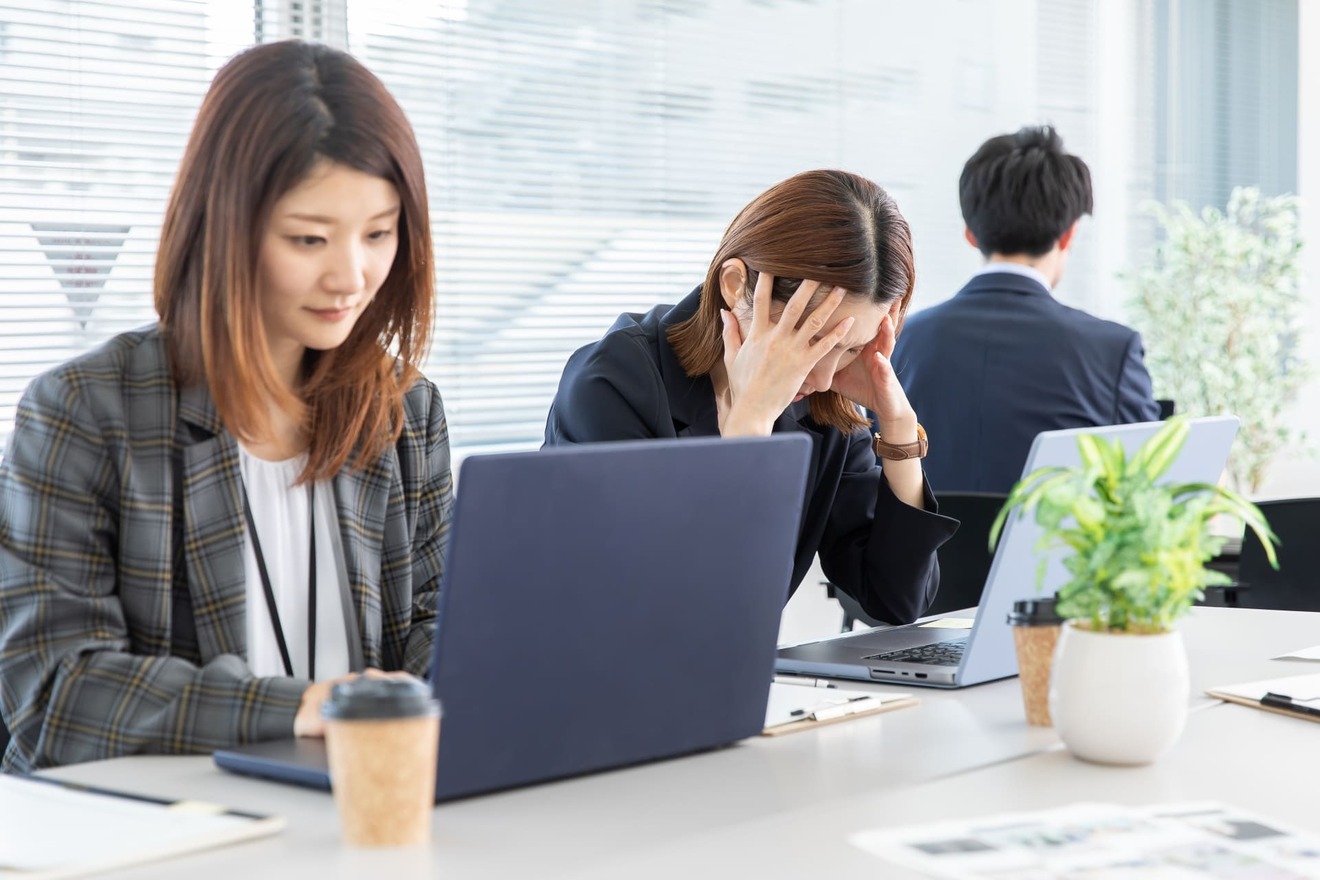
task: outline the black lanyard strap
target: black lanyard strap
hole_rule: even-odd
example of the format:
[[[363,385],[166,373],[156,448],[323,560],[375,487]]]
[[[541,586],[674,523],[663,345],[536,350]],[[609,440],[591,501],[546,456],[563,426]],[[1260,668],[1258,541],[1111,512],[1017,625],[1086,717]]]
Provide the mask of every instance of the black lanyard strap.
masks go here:
[[[273,630],[286,674],[292,678],[294,672],[272,586],[245,486],[243,496],[244,513],[250,536]],[[308,679],[315,680],[317,597],[316,535],[315,528],[315,484],[308,483],[309,528],[310,535],[309,548],[308,625]]]

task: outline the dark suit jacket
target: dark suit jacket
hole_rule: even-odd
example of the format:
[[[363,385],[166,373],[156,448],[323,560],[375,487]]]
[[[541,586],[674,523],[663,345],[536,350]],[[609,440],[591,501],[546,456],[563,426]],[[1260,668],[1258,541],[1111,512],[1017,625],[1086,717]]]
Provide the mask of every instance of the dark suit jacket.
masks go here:
[[[892,623],[911,622],[925,611],[939,583],[935,550],[956,531],[957,522],[936,514],[934,498],[926,491],[926,511],[907,506],[894,496],[876,463],[867,430],[847,434],[812,421],[806,400],[790,407],[775,423],[773,431],[805,431],[813,441],[806,507],[797,546],[790,594],[796,590],[819,550],[823,571],[834,584],[856,598],[869,615]],[[719,435],[714,389],[708,377],[688,378],[666,338],[667,329],[695,313],[700,287],[676,306],[657,306],[645,315],[623,314],[601,340],[579,349],[568,361],[546,424],[546,445],[616,440]]]
[[[1040,431],[1147,421],[1159,418],[1150,378],[1144,366],[1142,342],[1136,331],[1061,304],[1038,281],[1010,272],[979,274],[948,301],[908,316],[892,357],[897,374],[931,441],[925,469],[934,491],[1008,491],[1020,477],[1032,441]]]
[[[238,447],[223,428],[206,388],[178,389],[171,375],[162,338],[155,327],[120,335],[101,348],[34,379],[20,403],[15,428],[0,470],[0,675],[3,715],[12,735],[5,766],[19,771],[135,753],[198,753],[249,741],[288,737],[307,680],[253,676],[246,664],[246,587]],[[399,442],[363,471],[343,471],[333,480],[345,563],[366,665],[424,675],[428,672],[452,496],[446,423],[439,393],[422,380],[405,397],[405,422]]]

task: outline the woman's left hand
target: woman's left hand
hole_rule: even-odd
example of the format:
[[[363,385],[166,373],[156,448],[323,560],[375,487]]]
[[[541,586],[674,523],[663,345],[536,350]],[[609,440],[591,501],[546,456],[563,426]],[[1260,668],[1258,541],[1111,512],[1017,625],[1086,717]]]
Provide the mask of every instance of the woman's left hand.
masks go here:
[[[894,317],[892,313],[882,319],[876,336],[850,365],[836,374],[833,380],[832,389],[850,400],[875,413],[881,425],[904,425],[911,421],[914,433],[916,417],[889,359],[895,346]],[[909,442],[895,438],[895,442]]]

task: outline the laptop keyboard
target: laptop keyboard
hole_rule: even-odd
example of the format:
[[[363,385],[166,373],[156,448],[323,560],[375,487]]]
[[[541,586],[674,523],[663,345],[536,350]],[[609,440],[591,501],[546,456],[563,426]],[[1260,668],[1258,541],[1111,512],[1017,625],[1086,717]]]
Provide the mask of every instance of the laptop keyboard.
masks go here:
[[[916,663],[937,666],[959,666],[968,640],[962,639],[871,655],[863,659],[874,661]]]

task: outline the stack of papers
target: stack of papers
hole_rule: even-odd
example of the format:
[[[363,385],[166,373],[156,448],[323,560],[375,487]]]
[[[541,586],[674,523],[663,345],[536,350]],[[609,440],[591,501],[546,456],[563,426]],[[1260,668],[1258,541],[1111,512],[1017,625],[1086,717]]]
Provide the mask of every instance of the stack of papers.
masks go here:
[[[1082,803],[1039,812],[1010,814],[856,833],[850,841],[870,853],[934,877],[962,880],[1035,880],[1039,878],[1213,878],[1291,880],[1320,877],[1320,840],[1277,823],[1216,802],[1139,807]]]

